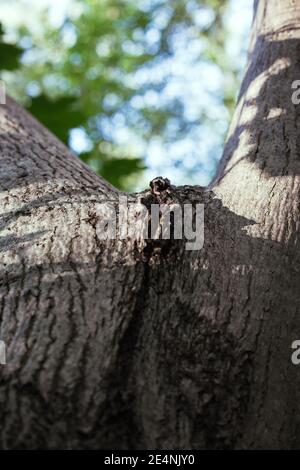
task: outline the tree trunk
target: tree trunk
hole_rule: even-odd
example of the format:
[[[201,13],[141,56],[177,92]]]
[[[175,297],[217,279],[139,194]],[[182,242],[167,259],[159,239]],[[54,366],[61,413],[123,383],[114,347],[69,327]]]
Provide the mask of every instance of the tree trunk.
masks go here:
[[[205,241],[202,250],[186,251],[184,240],[102,240],[99,234],[102,203],[117,204],[121,193],[96,176],[29,115],[11,100],[1,108],[0,125],[0,231],[1,274],[0,337],[7,344],[7,364],[0,367],[0,448],[149,449],[300,448],[300,375],[290,359],[292,342],[300,335],[300,255],[299,249],[300,171],[299,108],[291,103],[291,83],[300,77],[300,2],[289,0],[262,0],[256,3],[248,65],[217,177],[208,188],[186,186],[155,194],[150,191],[129,195],[131,201],[179,203],[205,203]]]

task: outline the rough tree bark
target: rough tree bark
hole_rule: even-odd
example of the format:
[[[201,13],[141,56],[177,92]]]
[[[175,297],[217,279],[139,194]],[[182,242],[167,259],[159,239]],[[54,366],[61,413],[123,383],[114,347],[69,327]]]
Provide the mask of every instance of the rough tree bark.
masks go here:
[[[290,362],[291,342],[300,336],[300,266],[299,243],[300,179],[300,108],[291,103],[291,83],[300,77],[300,0],[262,0],[254,4],[255,13],[247,68],[232,125],[217,176],[209,188],[191,187],[173,188],[168,201],[205,203],[205,244],[201,251],[186,251],[183,240],[161,242],[120,240],[105,242],[96,234],[99,221],[98,205],[104,201],[117,201],[120,193],[95,175],[28,114],[11,100],[1,108],[0,165],[0,231],[1,272],[0,337],[7,345],[7,365],[0,368],[0,448],[108,448],[112,449],[165,448],[300,448],[300,371]],[[150,191],[130,196],[131,200],[151,200]]]

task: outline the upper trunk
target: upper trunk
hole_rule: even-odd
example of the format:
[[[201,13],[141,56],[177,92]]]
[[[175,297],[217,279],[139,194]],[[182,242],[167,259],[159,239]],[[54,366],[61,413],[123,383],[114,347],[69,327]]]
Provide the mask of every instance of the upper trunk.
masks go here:
[[[291,101],[291,83],[300,77],[298,54],[300,28],[300,7],[287,0],[264,0],[257,4],[247,70],[217,178],[207,191],[197,187],[175,188],[156,196],[147,192],[129,197],[133,200],[179,202],[203,202],[205,206],[205,244],[201,251],[185,251],[185,241],[118,240],[104,241],[99,238],[100,202],[117,202],[119,193],[94,175],[27,114],[10,101],[1,111],[0,163],[1,167],[1,271],[0,338],[8,344],[7,366],[1,366],[0,393],[0,447],[139,448],[159,448],[300,447],[298,410],[300,379],[290,361],[290,346],[300,330],[299,303],[299,169],[300,155],[297,138],[298,109]]]

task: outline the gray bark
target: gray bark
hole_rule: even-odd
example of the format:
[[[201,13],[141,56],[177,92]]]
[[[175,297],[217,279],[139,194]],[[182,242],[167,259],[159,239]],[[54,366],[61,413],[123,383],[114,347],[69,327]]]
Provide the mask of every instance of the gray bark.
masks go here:
[[[300,1],[262,0],[256,3],[248,65],[222,160],[215,181],[207,188],[184,186],[156,196],[149,191],[131,195],[129,200],[205,203],[205,244],[200,251],[187,251],[183,240],[145,241],[119,240],[104,241],[99,238],[99,203],[117,202],[120,193],[95,175],[35,120],[11,100],[0,111],[0,271],[0,337],[8,346],[6,366],[0,366],[0,448],[140,449],[300,448],[300,375],[290,359],[292,342],[300,335],[300,274],[299,243],[300,173],[299,108],[291,102],[291,82],[300,78]]]

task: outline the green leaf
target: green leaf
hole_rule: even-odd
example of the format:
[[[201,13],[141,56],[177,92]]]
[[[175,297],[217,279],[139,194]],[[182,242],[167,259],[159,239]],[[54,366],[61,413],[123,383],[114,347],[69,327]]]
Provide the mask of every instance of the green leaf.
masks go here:
[[[131,176],[137,175],[146,169],[145,165],[142,159],[138,158],[120,158],[98,154],[94,151],[90,152],[79,154],[80,158],[95,169],[104,179],[116,187],[123,190],[129,190],[128,183],[125,179]]]
[[[11,71],[16,69],[19,68],[20,64],[20,58],[24,50],[16,46],[9,44],[0,43],[0,70],[6,70]]]
[[[82,112],[76,110],[77,97],[63,97],[55,100],[49,99],[46,95],[41,95],[32,99],[31,103],[28,107],[29,111],[61,140],[67,144],[68,142],[69,131],[73,128],[80,126],[84,122],[85,118]]]
[[[118,188],[123,189],[124,185],[124,178],[145,170],[145,167],[142,161],[138,158],[113,158],[103,162],[100,172],[102,177]]]
[[[15,45],[6,43],[3,40],[4,30],[2,25],[0,22],[0,71],[5,70],[11,71],[19,68],[20,64],[20,59],[23,52],[23,49]]]

